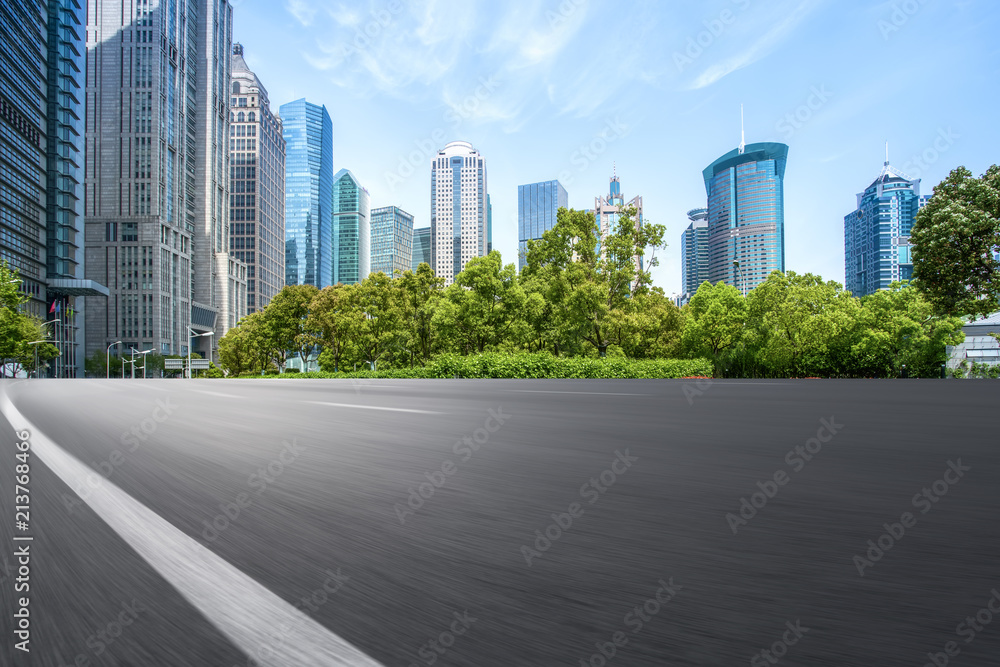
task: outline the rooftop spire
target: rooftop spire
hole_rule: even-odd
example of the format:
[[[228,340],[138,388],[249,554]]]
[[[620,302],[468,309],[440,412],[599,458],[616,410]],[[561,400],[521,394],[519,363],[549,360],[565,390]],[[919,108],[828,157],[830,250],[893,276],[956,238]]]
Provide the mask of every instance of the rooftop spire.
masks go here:
[[[889,154],[888,143],[886,140],[885,145],[885,159],[884,166],[889,166]]]
[[[744,123],[743,105],[742,102],[740,106],[741,114],[741,141],[738,150],[738,154],[743,154],[746,146],[745,142]]]

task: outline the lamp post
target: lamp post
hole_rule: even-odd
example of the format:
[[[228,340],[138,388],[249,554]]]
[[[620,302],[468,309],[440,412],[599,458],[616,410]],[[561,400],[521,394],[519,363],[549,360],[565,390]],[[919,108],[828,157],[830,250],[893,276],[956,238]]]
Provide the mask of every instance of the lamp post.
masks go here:
[[[738,260],[734,260],[733,264],[734,268],[738,270],[740,277],[742,286],[741,291],[744,298],[746,297],[746,292],[745,277],[743,273]]]
[[[110,379],[110,348],[117,344],[117,345],[121,345],[122,341],[116,341],[107,347],[107,379]]]
[[[191,327],[187,327],[189,334],[190,338],[208,336],[213,336],[215,332],[208,332],[199,334],[194,331]],[[187,366],[188,377],[190,380],[193,376],[191,368],[191,355],[192,347],[190,339],[189,341],[188,361]]]
[[[46,340],[39,340],[37,341],[30,342],[27,344],[34,346],[34,357],[35,361],[34,365],[34,369],[36,380],[38,377],[38,360],[37,345],[42,343],[49,342]]]
[[[145,369],[146,371],[145,360],[145,355],[149,353],[153,352],[153,349],[142,351],[138,351],[133,349],[133,353],[142,355],[143,367],[142,366],[144,380],[146,376]],[[133,361],[133,379],[135,375],[134,360]]]

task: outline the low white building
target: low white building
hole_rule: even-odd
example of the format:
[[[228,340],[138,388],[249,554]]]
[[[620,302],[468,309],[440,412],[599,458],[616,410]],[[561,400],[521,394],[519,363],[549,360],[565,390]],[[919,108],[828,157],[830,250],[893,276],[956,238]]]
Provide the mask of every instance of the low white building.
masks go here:
[[[948,359],[947,366],[949,371],[956,369],[965,361],[967,369],[975,363],[994,365],[1000,364],[1000,341],[989,334],[994,333],[1000,333],[1000,311],[983,319],[964,325],[965,340],[957,346],[947,346]]]

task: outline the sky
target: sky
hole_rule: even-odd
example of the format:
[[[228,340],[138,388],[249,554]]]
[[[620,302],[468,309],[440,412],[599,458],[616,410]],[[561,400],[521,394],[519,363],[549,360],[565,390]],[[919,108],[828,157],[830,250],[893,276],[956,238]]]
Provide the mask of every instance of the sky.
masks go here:
[[[842,0],[515,0],[374,0],[368,1],[234,0],[234,41],[243,43],[246,61],[268,90],[272,110],[299,97],[327,107],[334,124],[334,171],[350,168],[371,194],[371,207],[395,205],[413,214],[417,228],[430,225],[430,158],[450,140],[467,140],[483,154],[493,209],[493,243],[508,263],[517,263],[517,185],[558,178],[568,190],[570,208],[593,208],[596,197],[606,195],[613,170],[618,174],[625,199],[642,195],[645,221],[665,225],[667,247],[657,251],[652,281],[669,295],[680,292],[680,239],[690,209],[707,205],[702,169],[740,144],[740,108],[743,104],[746,142],[779,141],[790,145],[785,178],[785,269],[844,282],[843,217],[856,208],[856,196],[880,174],[887,144],[891,165],[920,180],[925,195],[955,167],[964,166],[978,176],[1000,159],[1000,131],[997,120],[1000,74],[1000,4],[993,0],[896,0],[889,2]]]

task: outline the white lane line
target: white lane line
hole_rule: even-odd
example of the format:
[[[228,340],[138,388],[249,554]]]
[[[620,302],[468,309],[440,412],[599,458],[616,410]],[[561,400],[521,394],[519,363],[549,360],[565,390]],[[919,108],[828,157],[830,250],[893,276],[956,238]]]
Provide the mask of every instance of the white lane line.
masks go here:
[[[413,409],[394,408],[366,405],[337,403],[333,402],[310,401],[306,401],[306,403],[337,407],[374,410],[424,414],[432,414],[437,415],[445,413],[432,411]]]
[[[188,391],[199,393],[204,395],[208,395],[227,398],[233,398],[235,399],[244,398],[238,395],[224,393],[205,390],[193,389],[188,389]]]
[[[384,667],[215,554],[134,499],[108,480],[102,479],[97,487],[86,485],[90,492],[85,502],[189,602],[238,647],[259,664],[269,667]],[[93,470],[62,449],[22,415],[12,403],[5,390],[0,389],[0,410],[16,430],[30,430],[31,451],[73,490],[85,486],[88,478],[100,477]]]
[[[564,394],[595,395],[622,396],[648,396],[648,394],[626,393],[596,392],[570,391],[538,390],[505,390],[509,392],[524,393],[541,393]]]

